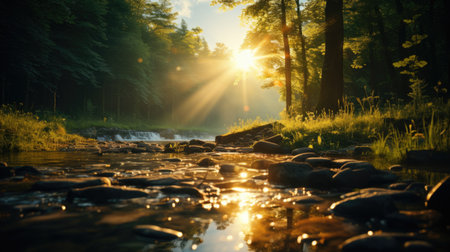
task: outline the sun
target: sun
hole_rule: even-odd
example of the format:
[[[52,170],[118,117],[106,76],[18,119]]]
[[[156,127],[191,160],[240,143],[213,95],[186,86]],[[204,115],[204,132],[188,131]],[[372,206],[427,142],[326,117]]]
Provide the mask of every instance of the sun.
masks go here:
[[[255,58],[254,51],[252,50],[246,49],[238,52],[234,57],[234,63],[237,68],[241,70],[246,71],[250,70],[250,68],[255,68],[256,56]]]

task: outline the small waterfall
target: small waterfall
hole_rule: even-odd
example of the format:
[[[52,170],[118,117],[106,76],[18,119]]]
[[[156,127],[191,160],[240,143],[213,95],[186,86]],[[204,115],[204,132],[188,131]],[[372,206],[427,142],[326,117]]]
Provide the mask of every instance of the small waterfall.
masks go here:
[[[198,139],[206,141],[214,141],[215,136],[203,133],[191,134],[174,134],[168,137],[161,136],[161,134],[157,132],[137,131],[121,130],[120,132],[116,132],[113,134],[98,134],[96,137],[97,140],[102,141],[188,141],[192,139]]]

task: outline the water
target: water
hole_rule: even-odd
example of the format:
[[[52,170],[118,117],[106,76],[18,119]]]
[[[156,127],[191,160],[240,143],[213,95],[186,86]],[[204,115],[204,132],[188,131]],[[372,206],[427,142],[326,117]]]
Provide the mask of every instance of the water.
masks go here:
[[[138,175],[158,176],[165,175],[178,176],[197,185],[208,184],[218,186],[226,182],[235,182],[234,186],[222,188],[220,195],[210,194],[206,200],[195,199],[185,195],[164,195],[158,190],[162,187],[150,187],[146,189],[151,196],[144,198],[116,201],[105,204],[97,204],[84,200],[66,201],[66,192],[44,192],[28,190],[36,178],[28,177],[21,181],[0,182],[0,241],[15,251],[170,251],[335,251],[340,243],[352,236],[369,231],[364,223],[352,223],[331,215],[328,210],[329,206],[339,199],[339,193],[302,188],[285,188],[273,187],[263,180],[250,178],[257,176],[266,175],[265,171],[250,169],[250,165],[253,160],[263,158],[278,161],[287,160],[289,156],[275,155],[222,153],[218,154],[105,154],[101,156],[92,153],[74,152],[36,152],[34,153],[16,153],[2,156],[1,160],[7,162],[9,166],[28,165],[35,166],[49,178],[83,177],[92,176],[105,171],[115,172],[120,177],[130,177]],[[140,236],[133,231],[135,225],[149,224],[169,228],[183,232],[183,238],[172,241],[157,241]],[[230,175],[223,175],[218,172],[218,166],[207,168],[199,167],[195,164],[203,157],[211,157],[222,163],[231,163],[241,167],[240,172]],[[286,207],[289,197],[300,195],[318,195],[325,199],[322,203]],[[422,178],[425,183],[434,182],[447,174],[441,172],[426,171],[427,176],[417,176],[407,168],[402,174],[403,178]],[[162,160],[175,157],[183,161],[176,163]],[[385,168],[389,165],[375,162],[377,166]],[[248,180],[252,181],[251,185],[239,183]]]

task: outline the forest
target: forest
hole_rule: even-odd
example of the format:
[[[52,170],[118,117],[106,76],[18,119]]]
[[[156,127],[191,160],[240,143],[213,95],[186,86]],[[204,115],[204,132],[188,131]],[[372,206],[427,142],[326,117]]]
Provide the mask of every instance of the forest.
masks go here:
[[[219,73],[226,71],[232,53],[226,45],[218,43],[212,51],[203,36],[201,27],[189,28],[185,21],[176,22],[177,13],[172,10],[171,1],[121,0],[45,0],[39,1],[26,0],[1,3],[1,104],[14,104],[25,111],[60,115],[71,119],[86,118],[98,120],[142,120],[151,122],[162,121],[173,125],[189,108],[185,108],[184,98],[207,86],[213,78],[216,82],[233,82],[233,78],[219,78]],[[241,18],[250,26],[241,48],[253,50],[258,68],[257,74],[261,88],[277,88],[290,116],[323,110],[336,110],[346,101],[362,103],[371,99],[380,104],[394,104],[402,106],[412,102],[421,104],[439,99],[443,105],[448,100],[449,36],[445,27],[448,2],[443,0],[431,1],[416,0],[412,1],[318,0],[301,1],[297,0],[215,0],[210,3],[227,10],[244,4]],[[210,107],[209,121],[215,121],[214,115],[222,112]]]

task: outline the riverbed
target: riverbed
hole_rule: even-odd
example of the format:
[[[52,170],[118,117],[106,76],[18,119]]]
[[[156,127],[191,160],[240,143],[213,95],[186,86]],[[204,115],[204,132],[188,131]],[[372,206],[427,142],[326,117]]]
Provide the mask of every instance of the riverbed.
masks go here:
[[[327,190],[302,187],[291,188],[269,184],[267,180],[267,169],[254,169],[251,164],[256,160],[268,160],[278,162],[289,160],[293,156],[269,154],[212,152],[191,154],[175,153],[107,153],[103,154],[84,152],[32,152],[28,153],[15,153],[1,156],[1,160],[12,166],[32,166],[42,173],[38,176],[28,175],[15,177],[1,181],[0,204],[0,241],[12,251],[228,251],[336,251],[344,241],[357,235],[378,232],[420,232],[420,228],[395,227],[383,224],[383,220],[356,221],[333,215],[329,207],[348,191],[331,189]],[[93,177],[107,177],[112,185],[120,185],[145,191],[146,197],[101,201],[79,198],[69,199],[67,190],[37,190],[32,188],[36,181],[48,179],[83,179]],[[176,178],[176,185],[188,185],[199,189],[203,196],[199,197],[190,193],[163,191],[170,185],[162,184],[152,185],[120,184],[120,179],[135,177],[162,178]],[[431,216],[429,222],[420,224],[422,229],[428,230],[421,237],[431,243],[439,252],[448,249],[448,229],[433,222],[435,217]],[[446,172],[405,168],[398,173],[403,181],[413,180],[433,185],[446,176]],[[170,240],[143,235],[135,230],[138,225],[152,225],[182,232],[182,237]],[[318,196],[317,201],[312,200],[294,204],[290,201],[303,196]],[[215,164],[203,167],[198,164],[204,157],[214,160]],[[374,165],[379,169],[387,169],[389,164],[374,160]],[[220,166],[228,163],[234,167],[232,172],[225,172]]]

